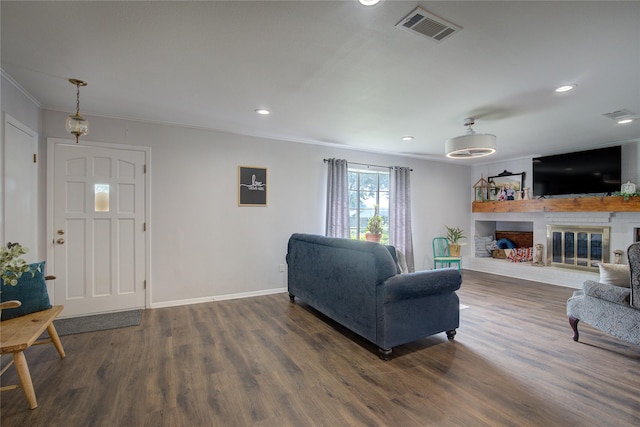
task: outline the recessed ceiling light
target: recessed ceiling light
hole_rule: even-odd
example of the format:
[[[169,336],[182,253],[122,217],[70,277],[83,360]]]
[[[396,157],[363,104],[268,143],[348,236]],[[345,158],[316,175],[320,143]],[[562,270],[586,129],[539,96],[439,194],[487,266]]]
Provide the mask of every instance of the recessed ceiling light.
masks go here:
[[[623,119],[618,121],[617,123],[620,124],[627,124],[633,122],[634,119],[629,118],[627,119]]]
[[[254,111],[258,114],[263,115],[269,115],[270,113],[270,111],[265,109],[257,109]]]
[[[358,0],[360,4],[361,4],[364,6],[372,6],[377,4],[381,0]]]
[[[578,86],[575,84],[571,84],[569,85],[564,85],[559,87],[555,89],[555,92],[561,93],[570,91],[576,87]]]
[[[409,135],[407,135],[400,138],[404,141],[410,141],[414,139],[414,137]]]

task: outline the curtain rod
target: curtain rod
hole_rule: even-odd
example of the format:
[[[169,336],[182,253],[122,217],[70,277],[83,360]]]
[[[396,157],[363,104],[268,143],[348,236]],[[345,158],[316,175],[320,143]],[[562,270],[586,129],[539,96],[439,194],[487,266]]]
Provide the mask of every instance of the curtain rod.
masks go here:
[[[385,168],[389,169],[393,169],[393,166],[385,166],[368,164],[353,162],[348,162],[348,164],[361,165],[361,166],[374,167]],[[323,159],[323,162],[327,162],[331,159],[325,159],[327,158]],[[408,169],[412,172],[414,170],[412,169]]]

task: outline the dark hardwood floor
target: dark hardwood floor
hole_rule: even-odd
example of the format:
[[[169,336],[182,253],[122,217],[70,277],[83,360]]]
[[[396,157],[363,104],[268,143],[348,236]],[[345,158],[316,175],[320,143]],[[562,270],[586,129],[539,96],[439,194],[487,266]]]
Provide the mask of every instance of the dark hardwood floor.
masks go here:
[[[1,426],[429,426],[640,426],[640,347],[627,344],[581,323],[581,342],[574,342],[565,314],[565,303],[572,289],[475,272],[464,271],[460,299],[468,308],[461,311],[461,324],[454,342],[448,342],[444,333],[394,348],[392,361],[379,360],[375,347],[304,305],[302,301],[291,304],[286,293],[251,298],[144,311],[141,326],[61,337],[68,358],[60,360],[53,346],[34,346],[26,352],[40,407],[29,410],[21,389],[1,393]],[[3,384],[18,381],[13,367],[2,376]]]

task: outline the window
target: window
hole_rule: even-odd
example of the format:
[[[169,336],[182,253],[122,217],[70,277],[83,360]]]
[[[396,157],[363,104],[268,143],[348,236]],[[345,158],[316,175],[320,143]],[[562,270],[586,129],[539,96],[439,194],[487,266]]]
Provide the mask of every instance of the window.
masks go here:
[[[350,235],[351,239],[360,239],[364,240],[369,220],[374,214],[376,206],[378,206],[378,213],[383,219],[383,232],[381,243],[388,244],[389,238],[389,174],[388,170],[382,171],[349,169],[348,173],[349,185],[349,205],[350,227]]]
[[[109,184],[95,184],[94,189],[94,208],[95,212],[110,212],[109,201],[109,192],[110,188]]]

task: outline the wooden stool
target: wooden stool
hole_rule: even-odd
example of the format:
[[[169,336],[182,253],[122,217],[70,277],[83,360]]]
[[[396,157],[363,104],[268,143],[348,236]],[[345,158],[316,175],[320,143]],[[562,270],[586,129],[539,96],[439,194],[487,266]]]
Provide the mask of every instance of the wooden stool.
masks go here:
[[[0,372],[0,376],[14,363],[27,400],[31,409],[36,409],[37,401],[24,351],[31,346],[50,343],[54,344],[61,358],[65,357],[64,349],[54,326],[53,321],[65,307],[58,305],[50,309],[29,314],[0,322],[1,333],[0,338],[0,354],[13,353],[13,361],[8,363]],[[20,387],[20,385],[1,386],[0,391],[12,390]],[[46,329],[50,338],[36,341],[43,333]],[[2,308],[10,308],[6,306]]]

